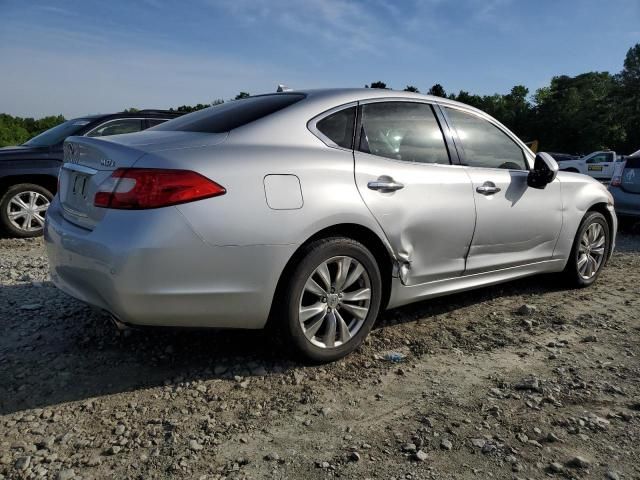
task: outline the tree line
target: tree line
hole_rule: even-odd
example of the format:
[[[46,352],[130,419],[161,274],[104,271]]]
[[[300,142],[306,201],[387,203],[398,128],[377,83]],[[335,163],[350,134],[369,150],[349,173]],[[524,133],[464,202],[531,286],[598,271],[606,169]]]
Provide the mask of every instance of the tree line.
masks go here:
[[[588,72],[573,77],[564,75],[553,77],[549,85],[539,89],[530,95],[529,89],[521,85],[514,86],[509,93],[480,96],[461,89],[458,93],[447,93],[442,85],[434,84],[426,93],[459,101],[481,109],[499,120],[525,141],[539,140],[540,150],[571,153],[587,153],[594,150],[611,149],[626,154],[640,149],[640,43],[628,49],[621,72],[614,74],[607,72]],[[14,117],[7,114],[0,114],[0,146],[20,144],[29,138],[63,121],[64,116],[50,116],[39,119]],[[222,98],[206,104],[184,105],[169,110],[190,112],[222,103]],[[389,88],[385,82],[377,81],[364,86],[370,88]],[[420,92],[416,86],[407,85],[405,91]],[[251,96],[246,92],[240,92],[233,100]]]

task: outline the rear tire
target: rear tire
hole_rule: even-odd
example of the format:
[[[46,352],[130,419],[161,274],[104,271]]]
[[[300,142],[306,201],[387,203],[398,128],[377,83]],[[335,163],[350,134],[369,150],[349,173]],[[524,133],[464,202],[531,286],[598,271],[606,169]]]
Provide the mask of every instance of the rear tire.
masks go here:
[[[569,259],[565,270],[565,274],[571,284],[580,288],[589,286],[596,281],[608,259],[610,244],[610,229],[607,221],[603,214],[593,211],[587,213],[583,219],[577,232]]]
[[[375,259],[369,250],[357,241],[340,236],[316,241],[308,245],[301,254],[299,263],[295,266],[282,296],[278,322],[286,343],[292,346],[296,354],[303,359],[316,363],[330,362],[346,356],[360,346],[370,331],[378,315],[382,296],[382,283],[380,271]]]
[[[42,235],[44,226],[44,218],[48,207],[54,195],[47,189],[39,185],[27,183],[11,186],[0,199],[0,227],[8,234],[14,237],[23,238],[36,237]]]

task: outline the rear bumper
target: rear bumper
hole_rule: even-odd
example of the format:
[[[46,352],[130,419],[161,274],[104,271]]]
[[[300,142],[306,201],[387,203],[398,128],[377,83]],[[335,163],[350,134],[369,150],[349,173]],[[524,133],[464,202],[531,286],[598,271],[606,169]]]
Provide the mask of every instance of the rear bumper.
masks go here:
[[[237,328],[260,328],[265,325],[279,276],[297,246],[293,245],[212,246],[205,243],[194,233],[177,210],[173,207],[141,212],[110,210],[93,232],[83,229],[62,218],[59,202],[55,199],[48,211],[45,229],[45,241],[53,281],[58,288],[80,300],[109,312],[122,322],[137,325]]]
[[[627,192],[618,187],[610,187],[609,190],[614,199],[615,211],[618,216],[636,217],[640,217],[640,194],[636,194]]]

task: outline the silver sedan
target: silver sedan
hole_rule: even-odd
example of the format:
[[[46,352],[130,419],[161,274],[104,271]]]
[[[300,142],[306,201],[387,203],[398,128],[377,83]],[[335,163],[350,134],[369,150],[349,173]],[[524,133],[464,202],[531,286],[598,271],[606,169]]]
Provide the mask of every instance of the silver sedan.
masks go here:
[[[593,284],[613,250],[617,222],[610,193],[596,181],[583,175],[558,171],[557,163],[545,153],[534,155],[513,133],[481,111],[446,99],[388,90],[361,89],[288,92],[250,97],[186,115],[144,132],[104,138],[72,137],[67,140],[59,191],[46,216],[45,237],[53,281],[62,291],[106,311],[123,324],[257,329],[273,324],[295,351],[311,361],[331,361],[350,353],[364,341],[380,311],[421,300],[545,272],[562,272],[576,287]]]

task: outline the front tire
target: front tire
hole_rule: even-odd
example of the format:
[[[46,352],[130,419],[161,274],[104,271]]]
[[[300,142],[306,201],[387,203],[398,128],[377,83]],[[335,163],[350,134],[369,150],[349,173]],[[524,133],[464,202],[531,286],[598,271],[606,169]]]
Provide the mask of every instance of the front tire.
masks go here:
[[[48,189],[36,184],[25,183],[15,185],[9,188],[0,199],[0,226],[7,233],[12,236],[20,238],[26,238],[40,236],[43,232],[46,211],[54,195]]]
[[[583,219],[577,232],[569,260],[565,269],[565,273],[572,284],[578,287],[587,287],[595,282],[606,262],[610,246],[610,232],[609,225],[604,215],[598,212],[588,212]]]
[[[354,240],[340,237],[335,237],[312,242],[303,251],[289,281],[283,297],[281,324],[285,339],[303,359],[318,363],[334,361],[347,355],[359,347],[370,331],[378,315],[382,296],[382,282],[379,268],[371,252],[362,244]]]

